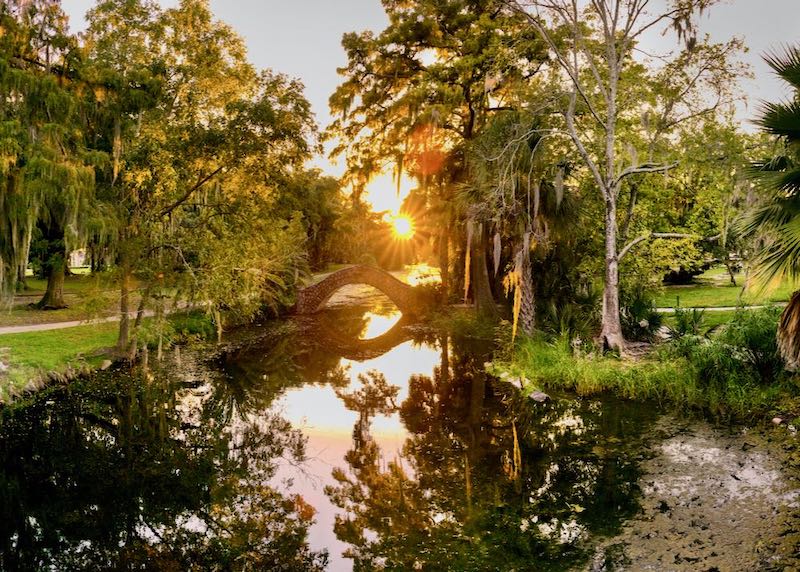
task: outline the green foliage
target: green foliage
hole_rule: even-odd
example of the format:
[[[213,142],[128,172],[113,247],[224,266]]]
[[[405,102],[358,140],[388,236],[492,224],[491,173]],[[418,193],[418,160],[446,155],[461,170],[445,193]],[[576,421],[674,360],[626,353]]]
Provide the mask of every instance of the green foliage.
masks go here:
[[[12,292],[18,278],[24,275],[34,231],[38,229],[40,266],[45,275],[64,274],[66,253],[82,241],[86,232],[86,214],[94,188],[94,166],[103,160],[103,154],[87,146],[87,118],[91,113],[91,99],[81,85],[80,66],[76,39],[67,33],[66,18],[57,2],[37,0],[32,2],[5,2],[0,5],[0,88],[5,97],[0,110],[0,260],[0,288],[5,296]],[[56,292],[54,305],[63,305]]]
[[[506,358],[494,362],[489,371],[494,374],[524,380],[529,391],[548,388],[575,391],[581,395],[611,392],[628,399],[668,401],[680,405],[745,419],[764,414],[790,391],[783,378],[772,378],[771,383],[763,383],[758,368],[749,356],[752,347],[741,347],[694,336],[684,336],[647,358],[635,363],[574,348],[569,338],[561,337],[549,342],[546,338],[523,338]]]
[[[757,256],[755,276],[763,283],[777,282],[787,277],[791,279],[800,278],[800,184],[800,164],[798,155],[800,107],[795,99],[792,103],[766,103],[758,121],[764,132],[777,138],[777,143],[771,157],[753,162],[750,171],[762,196],[762,203],[746,215],[741,226],[744,234],[764,238]],[[796,72],[800,48],[788,47],[781,53],[775,53],[766,57],[767,62],[795,93],[800,93],[800,83]]]
[[[744,359],[756,378],[763,383],[770,383],[775,381],[783,371],[783,363],[778,351],[776,334],[782,309],[775,306],[750,311],[740,309],[729,323],[722,330],[717,339],[721,344],[728,344],[737,348],[744,355]]]
[[[673,316],[674,318],[673,325],[669,326],[669,336],[673,339],[681,338],[685,336],[699,336],[704,323],[705,311],[697,308],[685,309],[680,307],[676,307]]]
[[[746,395],[753,394],[755,400],[751,406],[763,406],[767,397],[775,397],[784,381],[783,363],[778,352],[776,334],[780,308],[771,307],[766,309],[751,310],[739,309],[717,336],[705,337],[689,334],[676,338],[662,350],[663,359],[684,358],[691,368],[699,386],[705,394],[716,396],[720,399],[744,400]]]
[[[657,311],[652,295],[643,288],[637,288],[630,290],[623,290],[620,297],[621,309],[620,315],[624,336],[628,339],[640,341],[653,341],[662,324],[662,315]]]

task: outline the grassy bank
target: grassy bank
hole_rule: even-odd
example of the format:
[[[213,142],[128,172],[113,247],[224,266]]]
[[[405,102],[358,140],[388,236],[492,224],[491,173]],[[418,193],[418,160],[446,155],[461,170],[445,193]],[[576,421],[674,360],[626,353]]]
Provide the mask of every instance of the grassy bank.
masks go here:
[[[7,401],[26,387],[31,379],[45,373],[53,372],[62,373],[71,368],[77,369],[83,366],[97,367],[108,358],[109,350],[116,344],[119,325],[116,321],[61,329],[15,334],[0,335],[0,358],[9,367],[0,377],[0,401]],[[215,329],[208,316],[200,312],[174,314],[168,318],[164,333],[167,344],[183,343],[195,340],[212,338],[215,334]],[[143,333],[149,344],[156,344],[155,339],[148,327],[154,323],[152,319],[145,319]]]
[[[44,372],[62,372],[71,367],[77,367],[82,365],[97,366],[106,358],[102,356],[102,350],[113,346],[116,340],[118,328],[118,323],[103,323],[56,330],[4,335],[0,337],[0,354],[9,368],[0,379],[0,400],[5,401],[23,389],[32,378]]]
[[[649,399],[702,409],[718,414],[744,419],[767,415],[773,412],[794,408],[800,389],[796,377],[784,371],[775,344],[775,329],[779,310],[771,309],[738,312],[720,332],[710,337],[687,335],[656,348],[648,357],[634,361],[574,348],[567,338],[523,338],[489,367],[490,372],[513,383],[522,383],[526,391],[543,390],[564,390],[586,395],[611,392],[628,399]]]

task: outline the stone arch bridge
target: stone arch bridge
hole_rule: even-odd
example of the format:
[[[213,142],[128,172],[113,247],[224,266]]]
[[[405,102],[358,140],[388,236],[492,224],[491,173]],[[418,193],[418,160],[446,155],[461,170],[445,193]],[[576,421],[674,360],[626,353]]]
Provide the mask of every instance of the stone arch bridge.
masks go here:
[[[298,292],[296,308],[296,313],[301,315],[314,313],[320,310],[331,297],[342,287],[352,284],[363,284],[371,286],[385,294],[398,308],[404,315],[413,315],[419,312],[421,306],[421,302],[417,293],[413,287],[399,280],[387,272],[374,266],[358,265],[339,270],[329,275],[319,282],[303,289]]]

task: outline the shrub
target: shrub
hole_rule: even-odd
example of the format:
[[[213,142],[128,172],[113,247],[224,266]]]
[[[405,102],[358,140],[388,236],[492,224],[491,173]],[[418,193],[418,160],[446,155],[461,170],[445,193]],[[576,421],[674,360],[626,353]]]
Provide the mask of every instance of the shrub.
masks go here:
[[[739,309],[731,320],[719,334],[718,339],[720,343],[727,344],[736,348],[741,357],[762,383],[774,381],[784,370],[784,365],[777,346],[777,329],[782,309],[776,306],[772,306],[767,308],[752,310]]]
[[[623,333],[627,339],[638,341],[653,341],[662,324],[662,316],[657,311],[653,297],[643,288],[636,288],[631,291],[623,292],[621,296],[621,320]]]
[[[696,371],[699,383],[706,387],[722,391],[732,385],[764,384],[773,382],[779,379],[784,369],[777,347],[776,334],[780,308],[771,307],[757,310],[739,309],[731,320],[716,337],[706,338],[690,333],[677,337],[666,349],[667,356],[678,356],[686,358]],[[691,317],[685,321],[691,327]]]
[[[697,308],[687,309],[676,307],[674,314],[675,325],[669,328],[669,337],[675,339],[690,335],[696,336],[700,334],[704,319],[705,311]]]

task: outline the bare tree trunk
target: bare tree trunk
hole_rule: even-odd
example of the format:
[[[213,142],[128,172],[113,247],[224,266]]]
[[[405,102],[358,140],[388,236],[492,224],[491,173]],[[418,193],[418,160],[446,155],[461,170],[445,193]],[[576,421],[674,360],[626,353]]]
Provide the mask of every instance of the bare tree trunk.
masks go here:
[[[492,294],[489,278],[487,263],[487,253],[488,243],[487,234],[484,228],[483,224],[479,224],[477,230],[475,239],[472,241],[471,264],[471,280],[473,295],[476,311],[480,317],[492,320],[497,319],[497,307]]]
[[[606,200],[605,229],[605,280],[603,296],[602,323],[600,340],[605,349],[614,349],[624,352],[625,348],[625,343],[621,328],[619,294],[619,265],[617,249],[617,235],[616,202],[612,200]]]

